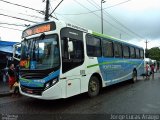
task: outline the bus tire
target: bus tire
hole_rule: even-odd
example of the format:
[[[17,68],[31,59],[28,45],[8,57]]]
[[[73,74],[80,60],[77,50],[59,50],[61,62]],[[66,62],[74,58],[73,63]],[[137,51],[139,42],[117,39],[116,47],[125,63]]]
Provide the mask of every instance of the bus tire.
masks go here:
[[[88,88],[88,96],[90,97],[94,97],[98,95],[100,91],[100,84],[99,80],[96,76],[92,76],[89,81]]]
[[[137,71],[135,69],[132,74],[132,83],[135,83],[137,80]]]

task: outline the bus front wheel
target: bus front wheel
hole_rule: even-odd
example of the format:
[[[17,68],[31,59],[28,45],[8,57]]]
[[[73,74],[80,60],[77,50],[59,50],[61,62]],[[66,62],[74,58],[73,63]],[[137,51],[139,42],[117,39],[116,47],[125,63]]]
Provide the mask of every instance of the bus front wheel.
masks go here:
[[[92,76],[89,81],[88,88],[88,93],[89,97],[93,97],[98,95],[100,91],[100,83],[98,78],[94,76]]]

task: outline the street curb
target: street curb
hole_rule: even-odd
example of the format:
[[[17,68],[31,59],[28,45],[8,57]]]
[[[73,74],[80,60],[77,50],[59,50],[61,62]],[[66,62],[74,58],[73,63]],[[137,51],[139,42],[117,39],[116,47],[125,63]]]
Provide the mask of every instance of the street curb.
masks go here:
[[[0,99],[2,97],[11,96],[13,94],[9,92],[2,92],[4,93],[0,93]]]

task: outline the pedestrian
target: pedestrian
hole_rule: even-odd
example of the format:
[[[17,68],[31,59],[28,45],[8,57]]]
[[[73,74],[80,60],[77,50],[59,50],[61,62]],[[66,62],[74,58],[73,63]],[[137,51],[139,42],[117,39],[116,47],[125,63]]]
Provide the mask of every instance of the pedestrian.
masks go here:
[[[147,61],[145,68],[146,70],[146,79],[149,79],[150,77],[150,67]]]
[[[15,70],[14,65],[15,64],[11,63],[8,70],[8,73],[9,85],[10,92],[13,92],[13,85],[15,84],[16,80]]]
[[[18,96],[16,97],[20,96],[19,87],[19,65],[17,65],[15,69],[16,81],[13,86],[14,92],[13,92],[15,96]]]
[[[157,73],[159,70],[159,62],[157,62]]]
[[[154,79],[154,64],[152,64],[151,67],[152,79]]]

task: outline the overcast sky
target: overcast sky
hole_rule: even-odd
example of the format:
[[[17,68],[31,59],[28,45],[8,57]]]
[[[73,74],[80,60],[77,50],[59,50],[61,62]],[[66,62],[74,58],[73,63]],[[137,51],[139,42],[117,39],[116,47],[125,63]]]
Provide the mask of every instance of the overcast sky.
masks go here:
[[[149,40],[148,48],[160,46],[160,23],[159,25],[160,17],[160,0],[106,0],[106,2],[102,5],[104,10],[103,11],[104,30],[104,34],[123,39],[128,42],[136,44],[145,48],[145,40]],[[62,20],[93,30],[97,32],[101,32],[101,12],[100,10],[101,0],[64,0],[52,15],[57,17],[58,19]],[[0,1],[0,36],[2,40],[9,41],[20,41],[22,31],[26,28],[18,25],[30,24],[34,24],[34,23],[16,19],[4,16],[5,15],[22,18],[28,20],[36,22],[42,22],[45,15],[42,15],[36,11],[13,5]],[[41,2],[44,0],[4,0],[10,2],[33,8],[37,10],[45,11],[45,2]],[[50,13],[55,7],[61,0],[50,0],[51,6]],[[15,24],[19,26],[7,25],[3,23]],[[7,29],[11,27],[13,29]]]

